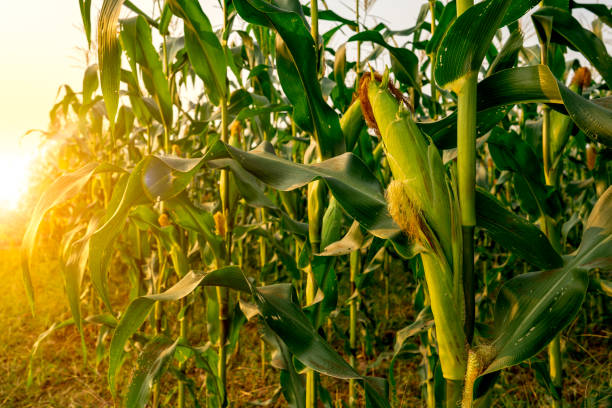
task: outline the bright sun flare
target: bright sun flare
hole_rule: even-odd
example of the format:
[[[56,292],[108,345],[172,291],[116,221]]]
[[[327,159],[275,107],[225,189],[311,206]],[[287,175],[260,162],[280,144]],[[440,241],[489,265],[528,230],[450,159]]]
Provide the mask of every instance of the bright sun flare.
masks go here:
[[[18,153],[14,154],[0,153],[0,210],[5,209],[14,210],[19,208],[21,199],[27,189],[29,181],[29,175],[30,157]]]

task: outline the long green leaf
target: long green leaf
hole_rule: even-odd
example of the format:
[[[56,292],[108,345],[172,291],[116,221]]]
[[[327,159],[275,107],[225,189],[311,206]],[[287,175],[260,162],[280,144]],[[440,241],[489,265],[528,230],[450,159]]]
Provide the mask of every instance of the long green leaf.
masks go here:
[[[479,188],[477,192],[476,206],[477,222],[480,227],[486,229],[493,239],[506,249],[521,257],[530,263],[540,268],[557,268],[563,265],[562,259],[551,245],[549,240],[538,227],[503,207],[496,198]]]
[[[84,29],[86,36],[89,47],[91,44],[91,0],[79,0],[79,6]]]
[[[373,31],[365,31],[354,35],[347,40],[347,42],[358,41],[370,41],[383,47],[389,51],[391,58],[396,60],[399,64],[396,64],[394,70],[398,80],[412,87],[419,89],[420,85],[417,80],[418,72],[418,59],[414,53],[405,48],[394,47],[388,44],[380,33],[372,30]]]
[[[68,200],[78,194],[89,181],[96,172],[102,172],[112,170],[119,170],[105,164],[101,164],[92,162],[73,172],[58,177],[42,194],[33,211],[22,241],[21,250],[21,262],[22,272],[28,298],[33,313],[34,311],[34,297],[30,273],[32,256],[34,252],[37,234],[41,221],[48,210]]]
[[[100,73],[100,77],[101,87],[109,120],[112,126],[114,122],[118,107],[119,101],[119,88],[121,73],[121,49],[118,37],[118,23],[121,7],[125,0],[104,0],[100,12],[98,20],[97,42],[98,46],[98,62]]]
[[[163,372],[171,359],[178,344],[179,339],[173,342],[164,336],[155,336],[144,348],[137,361],[137,368],[132,378],[126,399],[126,407],[131,408],[144,408],[149,399],[150,392],[153,384]]]
[[[519,18],[538,2],[534,0],[487,0],[472,6],[457,18],[444,37],[440,45],[436,56],[434,74],[436,82],[439,86],[457,91],[462,87],[463,79],[468,75],[476,75],[489,48],[490,43],[499,27],[509,24]]]
[[[495,310],[495,327],[497,335],[492,344],[495,349],[495,356],[483,374],[490,373],[519,363],[535,355],[565,327],[578,312],[585,296],[589,280],[587,272],[593,268],[601,268],[605,270],[612,269],[612,186],[600,198],[593,209],[586,224],[580,247],[571,255],[564,257],[564,266],[558,269],[529,273],[514,278],[503,285],[496,301]]]
[[[578,20],[573,17],[569,11],[554,7],[543,7],[534,13],[533,17],[544,16],[552,18],[552,34],[551,41],[564,43],[583,54],[590,63],[596,68],[607,83],[612,85],[612,58],[609,54],[604,43],[594,34],[590,31],[582,27]]]
[[[489,45],[510,5],[511,0],[487,0],[470,8],[459,16],[442,41],[436,57],[434,73],[436,83],[443,88],[447,88],[457,91],[462,87],[462,80],[468,75],[476,75],[487,52]]]
[[[508,69],[496,73],[482,80],[478,85],[478,91],[477,102],[479,133],[483,135],[499,122],[504,115],[496,117],[497,110],[501,107],[522,103],[546,103],[561,111],[566,112],[587,136],[608,146],[612,146],[612,111],[606,98],[588,100],[573,92],[569,88],[558,82],[548,67],[541,65]],[[456,130],[456,114],[454,113],[436,122],[421,122],[417,125],[426,133],[430,135],[439,148],[451,148],[457,146],[454,137]]]
[[[122,22],[121,41],[129,59],[133,75],[137,75],[136,64],[140,64],[142,68],[141,71],[144,83],[151,96],[152,94],[161,114],[161,117],[164,125],[168,127],[172,127],[172,103],[168,81],[164,73],[160,57],[153,45],[150,27],[142,15]]]
[[[320,150],[324,159],[343,153],[345,149],[345,145],[337,114],[323,99],[317,71],[318,52],[315,48],[314,41],[301,15],[294,11],[278,7],[260,0],[235,0],[234,4],[239,15],[248,22],[273,28],[277,31],[277,71],[283,90],[294,107],[293,119],[302,129],[315,135]]]
[[[172,12],[184,20],[185,45],[188,55],[195,72],[202,80],[210,100],[214,105],[218,105],[221,98],[227,98],[226,74],[227,66],[224,52],[220,42],[213,30],[210,21],[197,2],[184,0],[168,0]]]
[[[159,294],[141,296],[130,303],[118,324],[111,341],[109,353],[109,368],[108,377],[111,390],[114,394],[116,387],[116,376],[121,365],[125,344],[144,322],[156,301],[176,301],[188,295],[200,285],[211,286],[226,286],[238,290],[248,292],[249,288],[239,268],[233,266],[229,266],[207,273],[190,272],[173,286],[164,292]]]

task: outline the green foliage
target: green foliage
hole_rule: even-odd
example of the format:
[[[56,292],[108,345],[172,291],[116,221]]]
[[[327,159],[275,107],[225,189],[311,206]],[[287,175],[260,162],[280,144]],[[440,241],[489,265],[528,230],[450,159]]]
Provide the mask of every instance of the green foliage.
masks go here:
[[[151,18],[130,2],[104,0],[98,19],[98,62],[85,70],[82,94],[64,86],[63,97],[51,110],[50,136],[74,129],[58,143],[58,165],[63,173],[44,190],[33,212],[22,244],[21,261],[27,297],[34,311],[35,256],[47,224],[53,225],[52,239],[72,317],[44,332],[32,350],[59,327],[75,324],[86,356],[85,325],[97,324],[96,362],[108,356],[110,390],[128,406],[227,406],[243,398],[228,391],[232,360],[241,348],[240,338],[246,319],[256,321],[261,335],[261,371],[275,370],[281,387],[266,404],[283,397],[288,406],[311,408],[320,403],[333,405],[330,383],[319,376],[348,380],[348,395],[369,407],[389,407],[398,390],[397,360],[419,356],[423,406],[456,406],[465,378],[465,407],[476,397],[493,398],[497,371],[530,360],[569,325],[585,302],[598,303],[609,287],[610,252],[612,109],[609,98],[610,58],[601,39],[578,23],[569,8],[540,7],[532,19],[544,45],[550,47],[550,66],[541,63],[525,46],[516,21],[538,2],[483,0],[457,17],[456,2],[423,4],[417,24],[404,30],[364,26],[362,17],[350,18],[295,1],[238,0],[223,2],[222,30],[217,32],[197,1],[169,0]],[[481,80],[469,89],[470,117],[478,137],[474,178],[466,183],[475,188],[476,239],[472,240],[460,218],[467,205],[457,190],[457,110],[467,80]],[[580,65],[565,59],[568,48],[580,52],[602,76],[567,87],[562,80]],[[538,102],[553,110],[552,147],[540,140]],[[382,76],[362,69],[388,55],[392,64]],[[401,313],[390,310],[389,279],[397,283]],[[86,37],[90,41],[90,1],[79,1]],[[353,62],[348,47],[373,45],[371,55]],[[119,387],[124,362],[136,368],[126,390]],[[471,246],[481,275],[470,289]],[[604,23],[609,20],[609,9],[570,2],[595,12]],[[474,341],[468,322],[471,303],[477,304]],[[544,145],[553,152],[554,169],[542,163]],[[554,399],[562,396],[550,378],[544,380]],[[317,20],[326,20],[332,29],[320,35]],[[119,21],[123,5],[137,15]],[[341,35],[345,44],[333,51],[334,40]],[[406,320],[406,310],[414,311],[415,321]]]

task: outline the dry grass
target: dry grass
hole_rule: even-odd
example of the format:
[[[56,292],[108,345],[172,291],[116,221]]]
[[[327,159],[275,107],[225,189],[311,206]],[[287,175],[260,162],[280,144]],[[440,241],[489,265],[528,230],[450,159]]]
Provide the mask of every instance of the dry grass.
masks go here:
[[[55,265],[51,263],[42,264],[35,272],[35,289],[37,296],[37,316],[32,317],[26,300],[19,269],[18,249],[0,250],[0,279],[3,284],[3,296],[0,300],[0,319],[2,326],[0,333],[0,407],[112,407],[114,403],[106,383],[106,358],[96,368],[93,359],[98,327],[86,326],[85,331],[90,360],[84,367],[80,349],[80,339],[73,325],[63,328],[48,337],[41,345],[33,364],[33,384],[26,389],[27,367],[30,350],[38,335],[54,322],[68,318],[69,314],[63,291],[63,283]],[[612,374],[612,355],[610,325],[591,323],[591,319],[601,320],[601,316],[581,313],[577,319],[563,334],[565,380],[563,394],[568,407],[583,406],[585,399],[592,398],[597,407],[609,407],[612,403],[601,400],[610,389]],[[228,368],[228,385],[233,407],[253,406],[253,402],[270,402],[269,407],[282,407],[287,405],[282,395],[278,393],[279,371],[268,366],[262,376],[259,348],[260,344],[255,323],[249,322],[242,328],[239,350],[233,355]],[[494,407],[549,407],[550,400],[544,387],[537,380],[528,363],[504,371],[494,390]],[[422,407],[419,371],[420,355],[396,363],[397,408]],[[400,328],[414,317],[411,309],[407,307],[405,278],[399,274],[392,278],[390,303],[392,316],[387,322],[382,319],[383,310],[374,310],[384,322],[377,328],[381,334]],[[322,377],[322,383],[329,391],[333,405],[337,406],[347,399],[348,382]],[[366,357],[362,351],[358,356],[361,370],[369,375],[387,376],[388,358],[375,365],[375,357]],[[196,381],[199,398],[204,399],[205,372],[190,366],[188,376]],[[392,349],[392,337],[380,336],[384,339],[375,345],[376,354]],[[177,380],[167,373],[162,379],[163,390],[170,391]],[[381,285],[372,285],[372,293],[365,294],[372,299],[383,299]],[[124,390],[131,370],[127,363],[122,370],[120,389]],[[347,322],[341,315],[337,320],[340,327],[346,326]],[[163,406],[174,406],[174,397],[170,397]],[[339,351],[343,346],[342,341],[338,340],[333,343]],[[202,341],[202,336],[194,335],[194,341]],[[545,352],[538,358],[545,359]]]

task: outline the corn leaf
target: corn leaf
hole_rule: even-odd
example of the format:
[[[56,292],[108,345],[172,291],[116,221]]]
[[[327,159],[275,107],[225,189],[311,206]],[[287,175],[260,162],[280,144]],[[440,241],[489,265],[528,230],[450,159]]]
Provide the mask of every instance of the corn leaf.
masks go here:
[[[275,29],[278,33],[276,46],[277,52],[277,69],[280,82],[284,92],[294,108],[293,117],[298,126],[304,130],[311,133],[315,136],[323,158],[328,158],[343,153],[345,149],[345,145],[337,114],[323,99],[317,71],[318,52],[315,48],[314,41],[301,15],[294,11],[267,3],[261,0],[235,0],[234,4],[239,15],[249,23],[266,26]]]
[[[30,274],[32,256],[34,252],[38,230],[46,212],[52,208],[60,204],[65,202],[80,192],[89,181],[94,174],[109,171],[121,170],[107,164],[103,164],[92,162],[73,172],[58,177],[44,192],[37,203],[33,211],[22,241],[21,252],[21,263],[23,278],[29,303],[34,314],[34,296]]]
[[[79,6],[84,30],[86,35],[88,46],[91,46],[91,0],[79,0]]]
[[[494,240],[506,249],[519,256],[538,268],[557,268],[563,266],[563,261],[561,257],[554,249],[547,238],[538,227],[503,207],[495,197],[481,189],[478,189],[476,202],[477,224],[488,232]]]
[[[223,285],[237,290],[249,292],[249,288],[239,268],[230,266],[207,273],[190,272],[178,282],[163,293],[141,296],[130,303],[118,324],[112,338],[109,353],[109,370],[108,374],[110,389],[114,393],[116,389],[116,376],[120,368],[124,352],[124,346],[130,338],[144,322],[155,303],[159,301],[176,301],[188,295],[200,285],[211,286]]]
[[[145,86],[154,99],[161,114],[162,122],[166,127],[172,126],[172,103],[168,81],[164,73],[160,58],[153,44],[151,31],[150,27],[142,16],[139,16],[122,22],[121,40],[129,60],[133,75],[136,75],[136,64],[140,64],[142,76]]]
[[[169,157],[149,156],[139,162],[131,173],[125,187],[119,186],[113,194],[120,198],[115,205],[109,205],[105,222],[90,238],[90,255],[88,263],[90,271],[92,283],[108,309],[112,310],[108,295],[106,273],[108,261],[112,251],[111,244],[120,233],[123,225],[132,206],[155,200],[159,197],[164,200],[172,198],[180,193],[190,181],[193,175],[203,163],[197,159],[180,159]]]
[[[118,107],[119,99],[119,89],[121,73],[121,49],[118,37],[118,21],[123,0],[104,0],[100,12],[98,20],[97,42],[98,46],[98,60],[100,75],[100,82],[108,117],[112,127],[114,122]]]
[[[379,45],[388,50],[392,59],[395,59],[394,71],[398,80],[408,86],[420,89],[420,85],[417,80],[418,72],[418,59],[414,53],[405,48],[394,47],[388,44],[380,33],[372,30],[373,31],[365,31],[354,35],[347,40],[347,42],[360,41],[369,41]]]
[[[131,381],[126,400],[126,407],[131,408],[144,408],[149,399],[151,388],[153,384],[161,375],[165,370],[178,344],[178,339],[174,342],[163,336],[156,336],[146,345],[138,358],[136,370]]]
[[[612,58],[609,54],[604,43],[594,34],[590,31],[582,27],[578,20],[572,16],[570,12],[556,7],[542,7],[533,14],[533,17],[547,17],[552,18],[552,32],[551,41],[569,45],[573,49],[581,53],[599,72],[608,84],[612,84]],[[537,18],[533,20],[537,24]]]
[[[184,21],[185,45],[189,59],[195,72],[202,80],[210,100],[214,105],[218,105],[221,98],[227,98],[228,89],[226,83],[227,66],[224,52],[220,42],[213,30],[210,21],[197,2],[182,0],[170,0],[168,3],[172,12]]]
[[[519,363],[535,355],[559,333],[563,328],[567,326],[578,312],[585,296],[589,280],[588,271],[594,267],[609,271],[612,266],[612,186],[600,198],[594,207],[585,226],[580,247],[572,254],[564,257],[564,264],[562,268],[523,274],[503,284],[495,304],[495,323],[496,337],[492,344],[496,350],[496,356],[483,374],[490,373]]]
[[[506,106],[522,103],[549,103],[553,108],[569,115],[578,126],[587,136],[608,146],[612,146],[612,108],[606,98],[588,100],[572,91],[562,84],[558,82],[548,67],[541,65],[508,69],[495,73],[478,83],[477,109],[478,133],[484,135],[503,118],[504,114],[499,117],[500,108]],[[425,132],[430,135],[439,148],[451,148],[456,146],[456,112],[446,118],[433,122],[421,122],[416,124]]]

